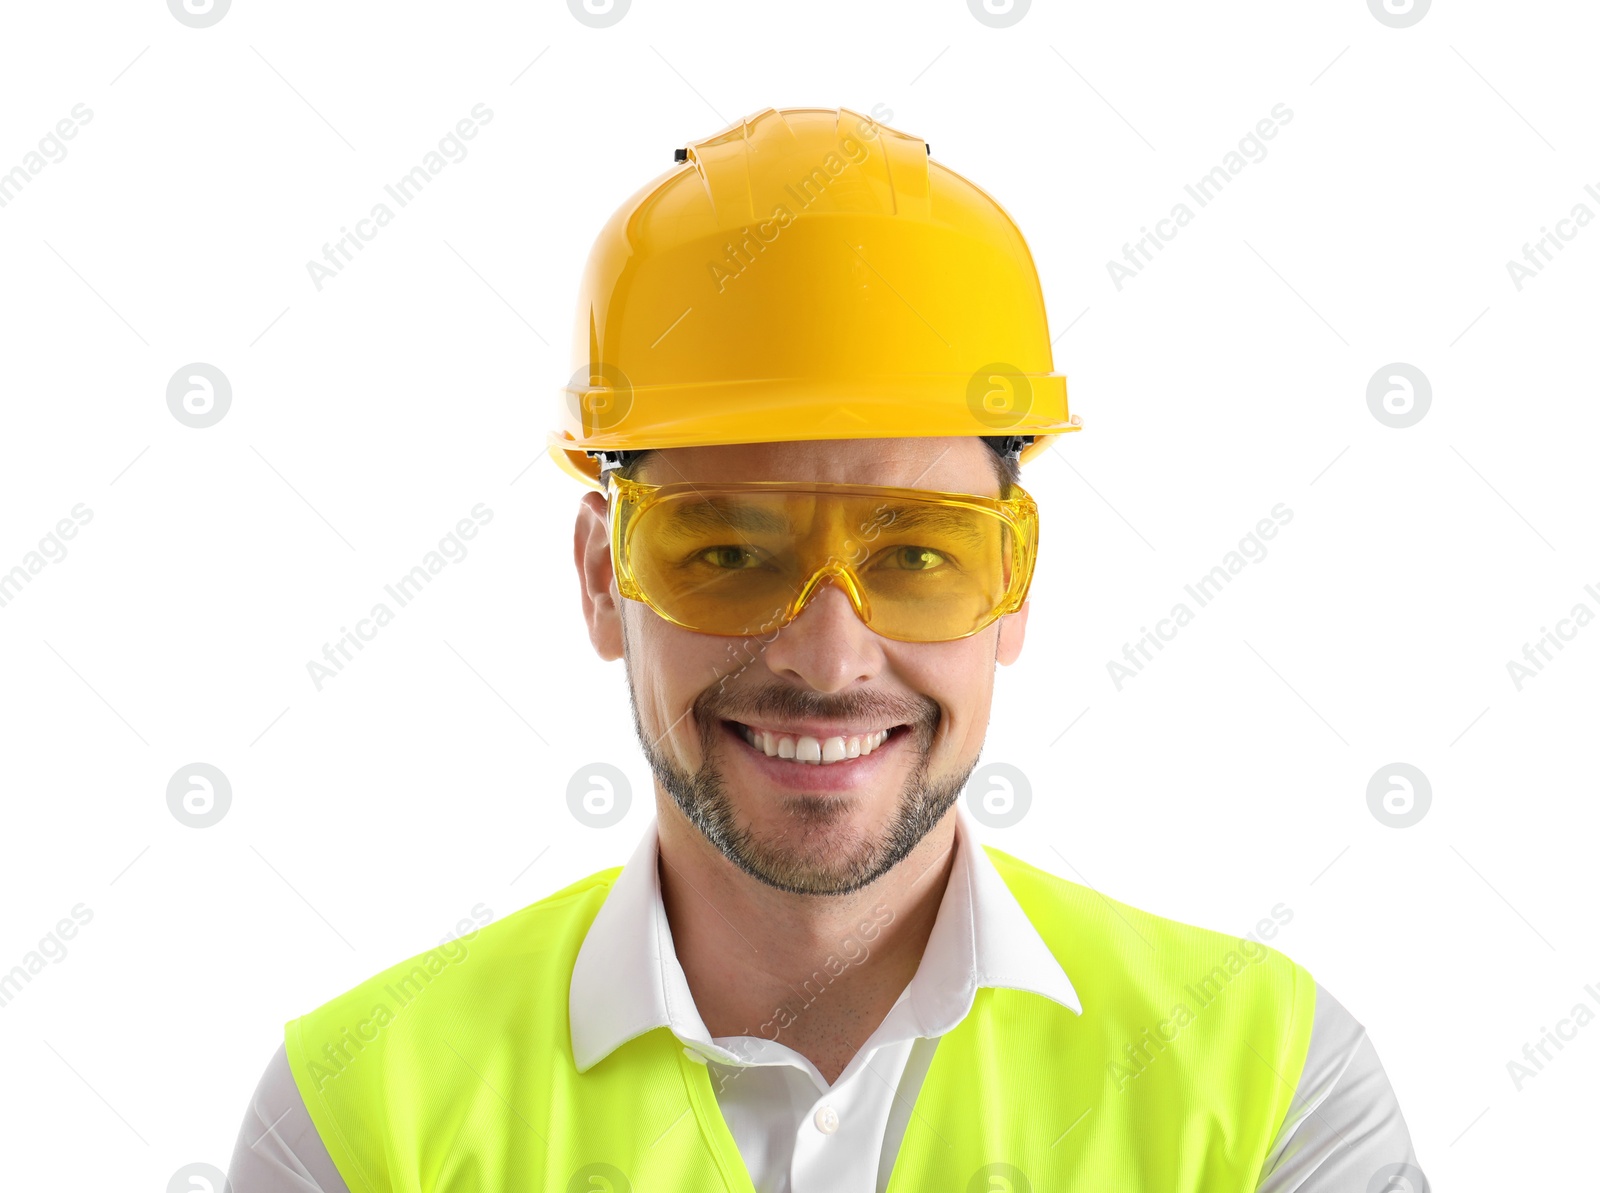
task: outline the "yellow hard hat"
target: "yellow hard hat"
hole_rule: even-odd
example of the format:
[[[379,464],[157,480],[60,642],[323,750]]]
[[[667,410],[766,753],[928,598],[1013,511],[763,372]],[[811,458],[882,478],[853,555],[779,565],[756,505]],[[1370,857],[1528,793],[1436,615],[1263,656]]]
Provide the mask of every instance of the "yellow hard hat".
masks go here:
[[[964,177],[930,159],[925,142],[849,109],[768,109],[676,152],[679,164],[641,189],[608,220],[590,253],[580,291],[571,380],[561,394],[559,427],[549,435],[549,451],[565,472],[600,489],[598,452],[796,440],[940,436],[1016,436],[1009,445],[1025,461],[1080,420],[1069,414],[1065,377],[1055,371],[1037,270],[1020,230],[996,201]]]

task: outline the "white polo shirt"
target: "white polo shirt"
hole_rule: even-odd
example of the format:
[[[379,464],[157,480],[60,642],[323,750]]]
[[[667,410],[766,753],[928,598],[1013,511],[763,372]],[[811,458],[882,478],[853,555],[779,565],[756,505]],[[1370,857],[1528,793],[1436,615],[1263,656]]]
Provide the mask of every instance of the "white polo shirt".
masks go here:
[[[979,845],[971,815],[957,802],[955,860],[919,968],[897,1002],[830,1087],[810,1060],[779,1041],[756,1036],[711,1037],[700,1017],[673,944],[659,884],[657,824],[653,818],[593,922],[576,959],[568,998],[573,1052],[578,1071],[587,1071],[621,1044],[661,1025],[669,1028],[693,1058],[707,1062],[717,1101],[758,1193],[883,1193],[918,1091],[941,1036],[963,1021],[980,986],[1033,991],[1081,1014],[1082,1006],[1071,982]],[[1319,985],[1307,1058],[1291,1107],[1264,1165],[1256,1193],[1340,1193],[1363,1188],[1385,1164],[1418,1164],[1397,1101],[1364,1029]],[[239,1135],[229,1175],[233,1193],[348,1193],[306,1112],[280,1046],[264,1074]]]

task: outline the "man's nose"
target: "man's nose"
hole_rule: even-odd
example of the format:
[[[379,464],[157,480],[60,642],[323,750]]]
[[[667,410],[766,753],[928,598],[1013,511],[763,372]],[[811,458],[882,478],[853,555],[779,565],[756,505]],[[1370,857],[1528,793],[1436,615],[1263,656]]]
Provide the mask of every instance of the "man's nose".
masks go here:
[[[774,674],[800,682],[817,691],[835,692],[878,675],[884,664],[881,639],[863,623],[837,579],[829,576],[813,592],[809,601],[796,618],[776,631],[776,636],[764,647],[763,660]]]

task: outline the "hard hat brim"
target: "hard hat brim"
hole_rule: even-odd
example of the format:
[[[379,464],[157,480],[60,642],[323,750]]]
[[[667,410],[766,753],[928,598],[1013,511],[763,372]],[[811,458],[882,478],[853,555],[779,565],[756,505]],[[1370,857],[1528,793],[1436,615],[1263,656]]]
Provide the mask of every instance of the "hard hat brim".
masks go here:
[[[548,450],[562,470],[598,490],[599,465],[587,450],[636,450],[811,440],[1018,435],[1039,436],[1019,457],[1025,462],[1044,448],[1050,436],[1080,429],[1068,408],[1066,377],[1058,373],[1009,375],[1020,397],[1007,408],[993,409],[965,396],[972,392],[971,376],[935,375],[874,379],[866,384],[802,378],[713,384],[632,387],[624,390],[598,386],[562,390],[562,426],[548,435]]]

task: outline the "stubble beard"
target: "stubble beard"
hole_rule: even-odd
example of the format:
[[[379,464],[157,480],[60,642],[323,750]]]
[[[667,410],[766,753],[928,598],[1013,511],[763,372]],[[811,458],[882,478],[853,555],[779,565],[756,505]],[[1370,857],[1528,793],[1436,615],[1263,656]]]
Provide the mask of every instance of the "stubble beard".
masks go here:
[[[740,819],[721,767],[724,744],[720,716],[711,710],[722,690],[715,686],[697,696],[690,714],[699,730],[702,764],[693,774],[679,767],[646,733],[639,717],[625,627],[623,637],[630,703],[636,734],[658,784],[705,839],[741,870],[770,887],[796,894],[845,895],[867,886],[893,869],[934,829],[958,799],[977,763],[977,757],[964,761],[955,774],[935,778],[930,773],[930,757],[939,717],[938,704],[926,699],[897,746],[912,752],[916,760],[897,798],[891,819],[879,835],[855,838],[847,823],[859,805],[859,797],[837,793],[823,797],[776,795],[782,816],[792,824],[774,839],[756,836]]]

